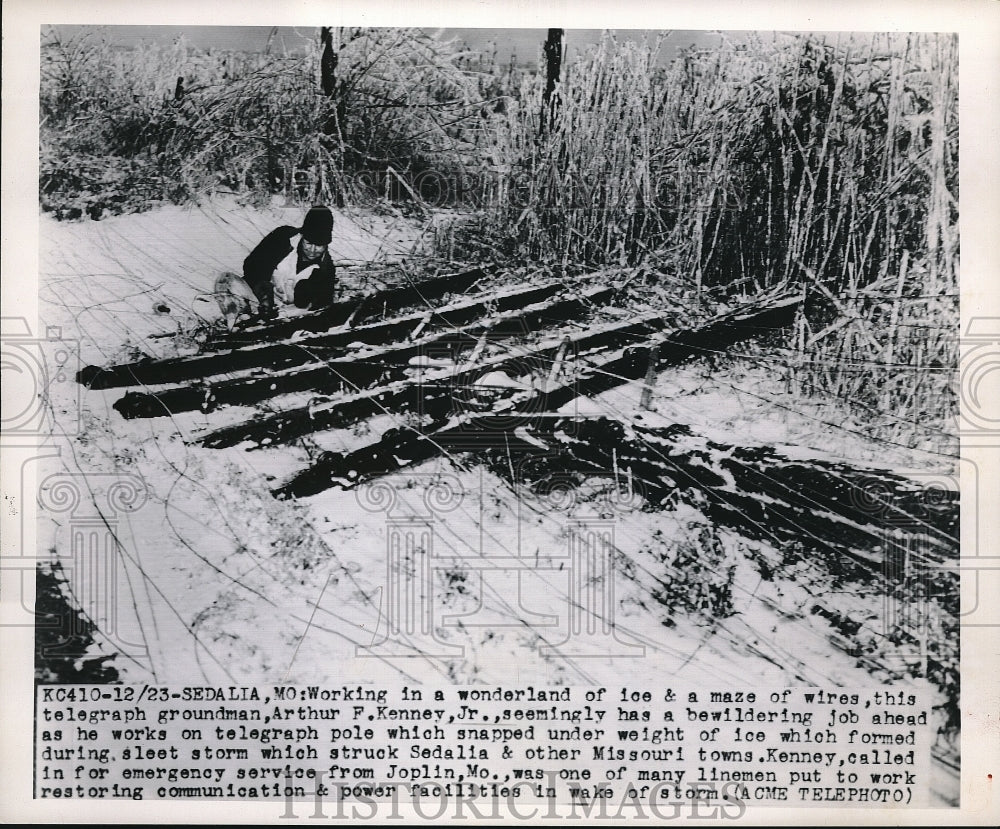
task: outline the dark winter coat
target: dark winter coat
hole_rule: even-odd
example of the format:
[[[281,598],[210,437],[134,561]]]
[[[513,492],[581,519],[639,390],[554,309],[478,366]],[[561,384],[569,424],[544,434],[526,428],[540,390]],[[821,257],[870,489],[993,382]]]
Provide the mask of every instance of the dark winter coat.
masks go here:
[[[274,315],[274,286],[272,281],[275,269],[294,251],[301,229],[290,226],[281,226],[267,234],[246,258],[243,267],[245,280],[261,302],[262,312],[266,315]],[[314,308],[325,307],[333,302],[336,282],[336,269],[327,249],[318,263],[305,261],[299,252],[296,272],[300,272],[309,267],[316,266],[313,276],[296,284],[294,302],[297,307]]]

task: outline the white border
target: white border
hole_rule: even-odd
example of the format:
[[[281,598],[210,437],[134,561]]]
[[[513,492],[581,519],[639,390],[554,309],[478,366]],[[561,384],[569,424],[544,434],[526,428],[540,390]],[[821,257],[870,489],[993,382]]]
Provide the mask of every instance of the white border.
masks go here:
[[[2,314],[37,320],[38,218],[37,182],[38,50],[40,26],[48,23],[218,25],[332,25],[543,28],[552,25],[574,28],[862,31],[958,31],[960,40],[962,323],[974,316],[1000,316],[1000,164],[1000,97],[1000,4],[987,0],[843,0],[822,2],[693,0],[657,5],[646,0],[615,0],[602,5],[550,0],[424,0],[367,0],[353,4],[307,0],[263,3],[244,0],[173,0],[160,6],[121,0],[5,0],[3,12],[2,231]],[[32,638],[29,632],[0,628],[0,678],[0,820],[36,822],[115,822],[279,823],[276,804],[58,801],[32,801]],[[1000,824],[1000,806],[987,773],[1000,774],[1000,687],[996,629],[964,628],[962,646],[963,769],[961,810],[843,810],[808,808],[749,812],[749,818],[777,824],[848,822],[859,825]],[[978,506],[988,517],[980,553],[998,555],[998,511],[982,501]],[[0,468],[5,493],[19,489],[19,470]],[[0,618],[17,598],[4,578]],[[25,526],[34,527],[30,513]]]

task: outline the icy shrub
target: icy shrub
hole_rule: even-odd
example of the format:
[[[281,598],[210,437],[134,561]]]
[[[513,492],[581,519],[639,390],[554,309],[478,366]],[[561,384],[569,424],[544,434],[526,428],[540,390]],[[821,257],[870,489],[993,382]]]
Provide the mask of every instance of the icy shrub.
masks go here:
[[[659,586],[653,593],[653,597],[674,611],[681,610],[710,619],[723,618],[733,615],[733,586],[736,568],[736,553],[724,542],[715,528],[708,524],[688,523],[672,545],[664,540],[659,530],[654,532],[663,547],[659,554],[666,571],[658,578]]]

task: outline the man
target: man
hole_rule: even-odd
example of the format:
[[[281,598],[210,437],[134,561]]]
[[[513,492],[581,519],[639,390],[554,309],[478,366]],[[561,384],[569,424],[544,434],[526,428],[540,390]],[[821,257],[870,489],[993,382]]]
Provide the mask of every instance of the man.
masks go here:
[[[332,238],[333,214],[326,206],[317,206],[310,209],[306,215],[301,228],[282,226],[269,233],[244,260],[244,279],[260,302],[260,314],[266,321],[277,317],[275,306],[275,288],[283,301],[301,308],[314,309],[325,307],[333,303],[335,288],[335,267],[330,256],[328,246]]]

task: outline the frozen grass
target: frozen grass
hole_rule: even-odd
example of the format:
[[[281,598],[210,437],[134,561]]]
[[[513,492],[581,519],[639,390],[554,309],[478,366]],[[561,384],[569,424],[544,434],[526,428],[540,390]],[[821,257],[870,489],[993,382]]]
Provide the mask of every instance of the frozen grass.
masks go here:
[[[784,289],[803,291],[806,300],[778,370],[797,393],[839,397],[887,438],[917,444],[947,433],[956,410],[951,371],[957,360],[958,286],[958,209],[957,41],[940,35],[750,36],[711,52],[690,52],[665,69],[656,66],[658,43],[619,42],[610,33],[589,53],[567,66],[557,90],[558,113],[543,133],[538,123],[544,78],[526,75],[490,134],[492,143],[482,149],[492,171],[473,232],[459,230],[458,248],[562,266],[630,264],[646,268],[643,302],[676,307],[693,298],[692,312],[714,301]]]
[[[299,202],[355,203],[400,193],[426,171],[452,177],[470,143],[462,125],[478,113],[479,95],[475,75],[458,67],[464,56],[459,45],[418,29],[334,29],[335,77],[329,95],[320,88],[321,45],[318,38],[301,54],[211,52],[194,50],[181,38],[169,48],[146,44],[130,50],[119,49],[98,29],[69,39],[52,26],[42,33],[40,189],[43,207],[63,219],[138,211],[160,202],[187,203],[224,188],[266,205],[274,193]]]

